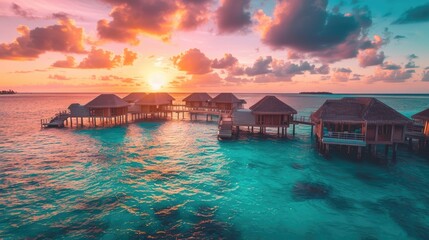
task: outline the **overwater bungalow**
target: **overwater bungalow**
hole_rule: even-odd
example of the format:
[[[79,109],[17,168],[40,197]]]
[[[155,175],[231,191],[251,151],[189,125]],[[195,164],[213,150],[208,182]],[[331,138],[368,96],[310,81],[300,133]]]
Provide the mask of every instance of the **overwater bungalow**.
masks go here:
[[[113,94],[101,94],[91,101],[84,106],[87,108],[94,123],[96,126],[96,119],[99,118],[102,122],[100,123],[105,124],[108,120],[108,123],[115,123],[113,124],[122,123],[128,123],[128,118],[127,116],[129,103],[123,100],[119,97]]]
[[[427,109],[414,115],[412,117],[414,120],[422,124],[423,126],[423,131],[422,131],[424,136],[428,139],[429,139],[429,109]]]
[[[193,93],[191,94],[182,100],[184,101],[186,106],[189,107],[210,107],[210,102],[212,99],[212,98],[209,94],[205,93]]]
[[[140,113],[145,113],[143,114],[152,113],[158,113],[165,109],[164,108],[164,107],[172,105],[174,100],[175,100],[172,96],[167,93],[150,93],[145,96],[138,101],[137,100],[136,105],[140,106]]]
[[[133,104],[137,102],[143,98],[145,95],[146,97],[146,93],[140,92],[133,92],[122,98],[125,101],[131,104]]]
[[[283,136],[287,135],[287,129],[293,120],[293,115],[298,112],[293,108],[274,96],[266,96],[263,98],[248,109],[239,109],[233,113],[233,125],[237,127],[238,131],[240,126],[244,126],[251,127],[252,131],[254,127],[259,127],[261,133],[265,133],[267,128],[277,128],[277,133]]]
[[[212,106],[217,108],[221,110],[230,110],[243,109],[244,105],[246,101],[242,99],[238,99],[234,94],[230,93],[221,93],[215,97],[211,100]]]
[[[395,159],[397,144],[404,142],[406,129],[407,125],[411,123],[409,119],[387,105],[375,98],[345,98],[337,100],[328,100],[315,112],[311,115],[311,119],[315,126],[315,132],[317,139],[319,150],[325,153],[329,152],[329,145],[351,146],[357,147],[358,157],[361,156],[362,147],[369,147],[369,151],[375,154],[377,145],[385,145],[385,152],[387,156],[389,146],[393,146],[393,159]]]

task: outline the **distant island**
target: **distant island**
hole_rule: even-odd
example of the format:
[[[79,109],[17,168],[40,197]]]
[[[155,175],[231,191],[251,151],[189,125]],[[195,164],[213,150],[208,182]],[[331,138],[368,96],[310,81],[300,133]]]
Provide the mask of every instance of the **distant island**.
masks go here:
[[[298,94],[332,94],[334,93],[328,92],[301,92]]]
[[[0,94],[15,94],[18,93],[12,90],[2,90],[1,92],[0,90]]]

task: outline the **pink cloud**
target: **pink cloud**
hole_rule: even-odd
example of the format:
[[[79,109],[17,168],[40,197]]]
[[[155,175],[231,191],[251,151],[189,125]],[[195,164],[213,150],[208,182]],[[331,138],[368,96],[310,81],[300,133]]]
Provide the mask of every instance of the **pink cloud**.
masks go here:
[[[251,19],[251,15],[249,11],[250,5],[250,0],[221,0],[221,6],[217,9],[216,14],[216,20],[218,28],[219,33],[223,34],[224,33],[231,33],[245,30],[252,23]]]
[[[0,44],[0,59],[17,60],[33,60],[39,57],[39,55],[49,51],[53,51],[71,53],[84,53],[84,41],[83,29],[76,27],[71,19],[65,18],[58,19],[58,24],[45,27],[38,27],[31,30],[25,26],[18,27],[17,30],[21,35],[13,43],[4,43]]]
[[[407,80],[412,78],[414,73],[415,73],[415,70],[410,70],[404,69],[398,65],[385,63],[383,66],[378,66],[375,70],[374,74],[366,78],[369,83],[380,81],[383,82],[388,82],[395,83],[404,82]]]
[[[82,62],[78,65],[78,68],[96,69],[97,68],[105,68],[109,69],[114,68],[120,66],[121,62],[121,56],[119,55],[115,55],[111,52],[106,50],[106,51],[102,49],[96,49],[94,46],[86,58],[84,58]]]
[[[274,11],[273,17],[269,17],[260,9],[254,16],[258,23],[257,29],[262,33],[262,41],[274,49],[280,49],[289,48],[299,52],[310,53],[310,55],[319,58],[325,62],[333,62],[348,58],[352,58],[356,56],[361,42],[365,35],[365,30],[372,24],[369,11],[365,8],[359,9],[355,9],[354,12],[346,15],[332,13],[327,11],[328,1],[324,0],[315,1],[313,0],[291,0],[287,1],[277,1]]]
[[[226,53],[223,58],[213,60],[212,63],[211,67],[217,69],[224,69],[232,67],[236,64],[238,63],[238,59],[233,56],[232,54],[228,53]]]

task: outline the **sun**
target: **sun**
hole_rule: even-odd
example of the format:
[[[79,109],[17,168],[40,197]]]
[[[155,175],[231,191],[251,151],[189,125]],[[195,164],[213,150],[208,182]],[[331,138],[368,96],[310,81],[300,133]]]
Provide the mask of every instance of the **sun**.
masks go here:
[[[153,91],[157,91],[161,89],[166,83],[166,77],[163,73],[159,72],[155,72],[157,73],[152,73],[152,74],[148,76],[148,83]]]

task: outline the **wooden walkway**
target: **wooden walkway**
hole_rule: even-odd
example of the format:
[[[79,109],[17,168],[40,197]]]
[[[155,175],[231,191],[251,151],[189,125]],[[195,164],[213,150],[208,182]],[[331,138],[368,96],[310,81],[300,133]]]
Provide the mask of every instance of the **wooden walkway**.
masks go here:
[[[189,112],[191,120],[197,120],[197,115],[206,115],[206,121],[209,121],[209,116],[212,121],[214,115],[215,116],[219,117],[223,115],[230,116],[232,111],[230,110],[222,110],[217,108],[211,107],[191,107],[184,105],[171,105],[167,106],[162,106],[157,112],[151,113],[141,113],[139,108],[131,108],[128,114],[131,115],[130,122],[144,120],[145,119],[168,119],[170,114],[172,120],[173,118],[173,114],[177,114],[177,119],[180,119],[180,115],[182,115],[182,119],[184,119],[184,114]],[[58,113],[53,117],[45,119],[41,119],[40,123],[42,128],[46,128],[53,127],[60,128],[64,127],[68,120],[74,118],[81,119],[81,123],[76,125],[83,127],[83,119],[85,118],[95,126],[95,118],[100,118],[103,126],[105,125],[103,119],[108,119],[108,117],[80,116],[71,116],[68,110],[66,110]],[[119,125],[120,124],[129,122],[128,120],[125,121],[120,121]],[[116,119],[115,124],[116,126]]]
[[[70,114],[66,111],[62,111],[58,113],[53,117],[49,119],[41,119],[41,127],[44,128],[52,128],[50,127],[60,128],[64,127],[64,123],[70,116]]]

